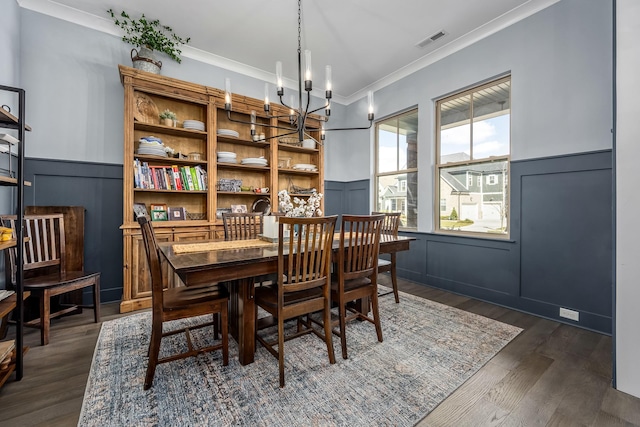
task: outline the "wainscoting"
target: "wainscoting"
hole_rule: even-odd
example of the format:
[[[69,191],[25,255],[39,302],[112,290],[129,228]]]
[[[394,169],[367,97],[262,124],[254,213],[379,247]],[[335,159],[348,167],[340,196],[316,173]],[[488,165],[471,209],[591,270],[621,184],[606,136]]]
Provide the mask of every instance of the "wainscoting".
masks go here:
[[[431,233],[402,233],[416,238],[409,251],[398,255],[398,274],[406,279],[559,321],[608,334],[612,331],[612,170],[611,150],[513,162],[511,163],[511,233],[508,241],[450,236]],[[325,206],[328,215],[342,212],[365,213],[369,211],[369,180],[348,183],[326,182],[327,195]],[[579,321],[575,322],[558,316],[560,307],[579,311]]]
[[[85,269],[101,272],[101,299],[102,303],[121,300],[123,279],[122,266],[122,233],[119,228],[122,222],[122,166],[96,163],[59,161],[40,159],[25,159],[25,179],[32,182],[32,187],[25,187],[25,206],[85,206],[85,231],[84,248]],[[85,302],[90,302],[91,294],[89,290],[84,294]]]

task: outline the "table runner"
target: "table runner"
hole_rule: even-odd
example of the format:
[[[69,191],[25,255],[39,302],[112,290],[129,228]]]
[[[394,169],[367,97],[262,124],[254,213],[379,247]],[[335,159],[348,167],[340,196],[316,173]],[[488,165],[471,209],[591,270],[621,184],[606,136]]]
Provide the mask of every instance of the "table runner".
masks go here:
[[[174,253],[179,254],[194,252],[200,252],[214,250],[229,249],[252,248],[274,246],[274,243],[262,240],[263,239],[250,239],[246,240],[222,241],[195,243],[181,243],[172,245]]]

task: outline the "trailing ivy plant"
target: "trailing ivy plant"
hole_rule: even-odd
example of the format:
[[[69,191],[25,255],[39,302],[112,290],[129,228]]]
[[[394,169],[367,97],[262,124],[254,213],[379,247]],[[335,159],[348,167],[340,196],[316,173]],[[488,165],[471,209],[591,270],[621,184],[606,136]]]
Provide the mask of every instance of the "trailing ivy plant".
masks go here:
[[[171,58],[181,64],[179,45],[186,44],[190,41],[190,37],[184,39],[176,35],[170,26],[161,25],[159,20],[148,20],[143,13],[139,19],[132,19],[124,10],[118,15],[110,8],[108,12],[114,21],[115,25],[123,29],[126,33],[122,38],[123,41],[138,47],[145,46],[156,51],[162,52],[166,54]]]

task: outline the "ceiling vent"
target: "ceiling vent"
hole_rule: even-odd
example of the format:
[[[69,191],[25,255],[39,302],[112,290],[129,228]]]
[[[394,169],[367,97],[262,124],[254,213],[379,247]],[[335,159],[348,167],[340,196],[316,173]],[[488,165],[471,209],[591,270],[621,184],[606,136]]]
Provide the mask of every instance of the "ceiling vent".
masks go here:
[[[441,30],[436,33],[417,43],[416,46],[420,48],[423,48],[429,44],[438,40],[446,35],[446,32],[443,30]]]

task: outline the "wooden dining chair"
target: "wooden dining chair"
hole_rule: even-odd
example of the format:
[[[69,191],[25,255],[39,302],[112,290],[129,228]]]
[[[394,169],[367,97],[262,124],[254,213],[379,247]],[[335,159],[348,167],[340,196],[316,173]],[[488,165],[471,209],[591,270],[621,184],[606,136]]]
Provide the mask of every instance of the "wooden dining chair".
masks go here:
[[[312,332],[325,341],[330,363],[335,363],[331,329],[330,272],[332,253],[332,244],[337,216],[329,217],[301,218],[281,217],[279,221],[278,260],[278,275],[277,284],[259,287],[255,289],[256,320],[257,324],[257,307],[260,307],[272,315],[277,321],[277,341],[268,341],[259,334],[259,328],[256,329],[256,338],[274,357],[278,358],[280,388],[285,386],[284,369],[284,342]],[[324,334],[312,327],[310,323],[303,323],[299,317],[322,310],[324,325]],[[284,332],[284,321],[293,318],[298,318],[297,331],[285,337]],[[297,224],[298,233],[285,242],[283,231],[285,227],[293,228]]]
[[[29,291],[33,297],[39,298],[39,318],[28,321],[23,325],[39,328],[41,333],[41,346],[49,343],[51,319],[78,311],[82,308],[90,308],[94,310],[94,320],[97,324],[100,320],[100,272],[72,271],[67,269],[64,218],[62,213],[41,215],[23,215],[23,233],[25,240],[22,246],[23,254],[23,268],[24,272],[23,291]],[[93,305],[74,304],[61,306],[60,310],[51,313],[51,297],[81,289],[91,287],[93,291]],[[8,250],[8,278],[10,283],[15,284],[15,280],[17,268],[17,247]],[[15,236],[17,217],[12,215],[8,215],[0,217],[4,225],[12,228]]]
[[[399,304],[399,298],[397,277],[396,268],[396,253],[394,252],[390,255],[390,259],[378,258],[378,273],[385,273],[389,271],[392,283],[392,291],[381,293],[378,296],[384,296],[393,293],[395,298],[395,302]],[[400,223],[401,212],[372,212],[372,215],[384,215],[384,219],[381,230],[381,239],[383,239],[387,236],[394,238],[398,236],[398,230]]]
[[[339,325],[339,332],[333,330],[333,334],[340,335],[343,359],[347,359],[346,322],[356,318],[368,321],[374,324],[379,343],[383,341],[378,304],[377,284],[378,260],[381,230],[385,215],[342,215],[340,234],[340,242],[334,274],[331,286],[331,301],[338,306],[339,318],[332,323],[332,327]],[[371,301],[373,318],[369,317],[368,312],[369,304],[361,304],[362,308],[349,303],[363,298]]]
[[[223,220],[225,240],[238,240],[257,239],[263,233],[264,227],[264,214],[261,212],[239,213],[225,213],[223,213]],[[255,283],[259,285],[275,282],[275,276],[271,275],[263,275],[254,278]]]
[[[235,240],[256,239],[263,231],[263,212],[251,212],[249,213],[223,213],[222,217],[223,219],[225,240]]]
[[[228,307],[229,295],[227,289],[223,285],[209,284],[190,286],[184,286],[163,290],[163,279],[157,243],[152,225],[144,215],[137,218],[140,226],[151,276],[152,290],[152,330],[148,353],[149,360],[144,385],[144,390],[148,390],[152,385],[155,372],[157,365],[211,351],[222,350],[224,367],[228,365]],[[163,337],[177,334],[182,332],[186,334],[187,351],[159,359],[160,344]],[[213,338],[217,338],[218,326],[222,328],[222,339],[220,343],[201,348],[193,348],[190,331],[208,326],[213,326]],[[211,321],[163,333],[163,324],[169,321],[194,317],[203,315],[213,315]],[[218,325],[218,313],[222,319]]]

